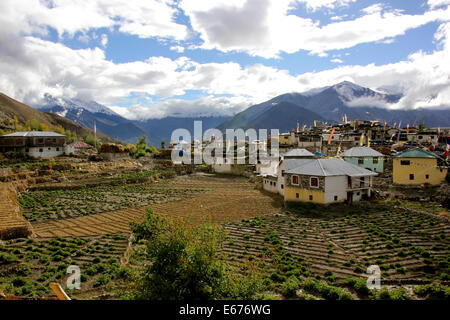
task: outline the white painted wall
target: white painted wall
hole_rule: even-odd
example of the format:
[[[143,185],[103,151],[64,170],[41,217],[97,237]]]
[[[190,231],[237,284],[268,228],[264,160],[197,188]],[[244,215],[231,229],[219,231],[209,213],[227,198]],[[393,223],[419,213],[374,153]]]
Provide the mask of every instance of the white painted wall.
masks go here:
[[[214,171],[218,173],[231,173],[231,164],[213,164],[212,166]]]
[[[274,193],[278,193],[278,184],[277,180],[265,178],[263,178],[263,189],[270,192]]]
[[[259,174],[263,176],[269,175],[273,175],[274,176],[277,174],[278,164],[280,162],[276,161],[271,161],[267,164],[256,164],[256,170],[257,174]]]
[[[344,202],[347,198],[347,176],[329,176],[325,178],[325,203]],[[337,195],[338,199],[336,202],[334,199]]]
[[[284,197],[284,192],[286,184],[286,175],[284,178],[282,175],[282,171],[287,169],[286,168],[283,161],[278,165],[277,174],[277,187],[278,193]]]
[[[30,157],[37,158],[45,158],[56,157],[61,155],[65,152],[63,147],[30,147],[28,152],[26,152]],[[42,150],[42,152],[39,151]]]

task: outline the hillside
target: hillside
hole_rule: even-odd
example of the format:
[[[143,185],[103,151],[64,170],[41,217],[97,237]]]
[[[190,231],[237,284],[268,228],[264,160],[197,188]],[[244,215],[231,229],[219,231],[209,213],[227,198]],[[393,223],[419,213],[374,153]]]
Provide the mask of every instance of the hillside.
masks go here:
[[[85,101],[78,99],[56,98],[45,93],[45,104],[36,108],[40,111],[59,115],[71,120],[84,127],[93,129],[95,123],[98,131],[102,132],[111,137],[118,140],[135,143],[140,136],[146,135],[145,131],[130,120],[126,119],[114,112],[110,109],[94,101]]]
[[[14,116],[16,116],[19,122],[23,124],[30,120],[35,119],[40,123],[46,124],[51,128],[61,125],[65,130],[69,130],[76,133],[78,137],[83,137],[89,134],[93,135],[94,134],[93,130],[84,127],[66,118],[60,116],[56,114],[41,112],[22,103],[9,97],[1,92],[0,94],[0,129],[5,130],[10,130],[14,129],[13,123],[14,121]],[[97,137],[104,142],[119,142],[100,132],[97,132]]]
[[[303,98],[300,94],[287,94],[275,98],[263,103],[251,107],[239,113],[232,118],[218,126],[219,130],[243,128],[244,129],[252,128],[257,129],[278,129],[282,131],[289,131],[297,126],[297,122],[301,125],[305,124],[309,126],[313,124],[314,120],[325,120],[320,115],[305,108],[296,103],[298,101],[302,102]]]
[[[301,123],[311,124],[309,119],[318,120],[325,119],[332,122],[339,122],[345,113],[349,119],[375,120],[386,121],[390,124],[402,121],[403,125],[414,122],[419,123],[424,122],[427,127],[450,126],[450,109],[434,109],[394,110],[386,108],[389,104],[396,103],[403,97],[399,94],[388,94],[375,91],[350,82],[345,81],[332,86],[314,89],[303,93],[290,93],[281,95],[267,101],[248,108],[217,127],[222,130],[226,128],[249,128],[255,126],[255,120],[264,116],[265,120],[264,126],[268,128],[275,128],[284,129],[283,123],[289,124],[288,128],[295,127],[297,119]],[[279,102],[286,102],[311,112],[313,114],[306,114],[304,110],[291,110],[287,108],[276,108],[284,105]]]

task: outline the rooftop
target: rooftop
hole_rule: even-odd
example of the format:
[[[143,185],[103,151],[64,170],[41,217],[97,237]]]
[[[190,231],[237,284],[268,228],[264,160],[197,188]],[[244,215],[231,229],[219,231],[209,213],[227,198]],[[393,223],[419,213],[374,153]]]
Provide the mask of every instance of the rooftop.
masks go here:
[[[298,166],[292,169],[287,170],[286,173],[303,175],[314,176],[340,176],[344,175],[354,177],[371,176],[375,176],[379,174],[336,158],[328,158],[324,159],[309,159],[295,160],[300,161]]]
[[[441,158],[435,154],[429,151],[427,151],[421,148],[414,148],[393,156],[393,157],[398,158],[432,158],[443,159]]]
[[[10,134],[4,135],[2,136],[7,137],[65,137],[65,135],[59,134],[54,132],[40,131],[30,131],[28,132],[15,132]]]
[[[281,155],[284,157],[310,157],[314,156],[314,154],[305,149],[302,149],[298,148],[289,151]]]
[[[369,147],[352,147],[341,154],[341,156],[348,157],[379,157],[384,155],[381,153]]]

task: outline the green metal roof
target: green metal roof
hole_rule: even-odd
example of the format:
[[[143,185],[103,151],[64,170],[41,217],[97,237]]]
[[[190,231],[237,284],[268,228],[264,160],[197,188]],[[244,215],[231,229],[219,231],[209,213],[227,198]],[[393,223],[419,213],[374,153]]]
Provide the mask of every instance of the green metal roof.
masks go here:
[[[394,156],[396,158],[435,158],[443,160],[442,158],[431,152],[424,150],[420,148],[414,148],[416,149],[411,149]]]

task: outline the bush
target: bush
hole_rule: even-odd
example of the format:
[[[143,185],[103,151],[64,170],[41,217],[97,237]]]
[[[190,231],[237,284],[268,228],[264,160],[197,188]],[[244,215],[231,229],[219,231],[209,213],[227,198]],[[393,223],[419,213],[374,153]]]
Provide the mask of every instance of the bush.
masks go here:
[[[235,275],[225,262],[219,258],[217,251],[225,237],[216,226],[203,225],[199,227],[189,227],[181,221],[169,220],[155,215],[150,209],[147,213],[143,222],[139,224],[132,222],[131,227],[137,241],[145,240],[146,245],[145,258],[151,262],[147,268],[138,275],[137,287],[134,293],[134,299],[167,300],[177,300],[194,299],[198,300],[225,299],[252,299],[261,286],[262,282],[258,274],[249,272],[241,276]]]
[[[423,297],[441,299],[450,300],[450,287],[444,285],[436,282],[424,285],[420,285],[414,288],[414,291],[419,297]]]
[[[0,253],[0,265],[4,265],[12,263],[16,261],[17,261],[17,257],[13,254],[4,253]]]
[[[379,291],[377,292],[375,296],[376,300],[409,300],[411,299],[409,295],[406,290],[406,289],[402,288],[400,289],[396,289],[389,291],[388,287],[384,287]]]
[[[299,288],[300,282],[296,277],[293,276],[289,278],[284,283],[282,289],[282,293],[286,298],[295,297],[296,295],[296,293]]]
[[[367,280],[363,278],[361,279],[356,279],[352,277],[348,277],[346,281],[346,284],[353,288],[359,295],[363,295],[366,296],[370,294],[370,290],[367,286]]]
[[[312,279],[306,279],[303,283],[303,287],[308,291],[314,294],[319,294],[323,297],[328,300],[353,300],[353,296],[349,293],[340,288],[329,285],[325,282]]]

